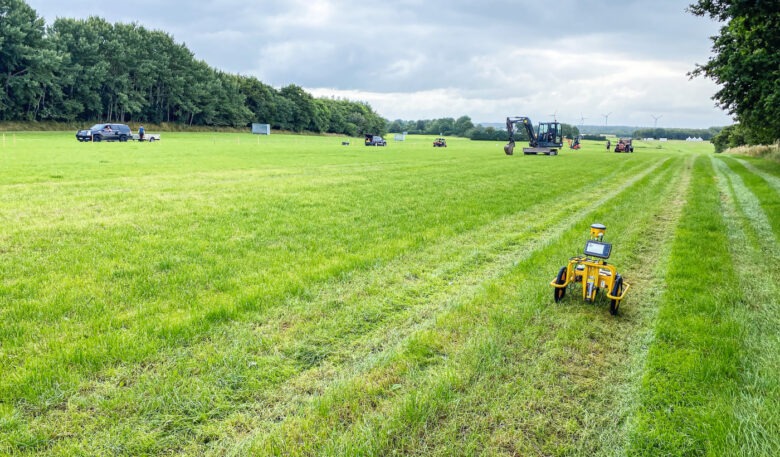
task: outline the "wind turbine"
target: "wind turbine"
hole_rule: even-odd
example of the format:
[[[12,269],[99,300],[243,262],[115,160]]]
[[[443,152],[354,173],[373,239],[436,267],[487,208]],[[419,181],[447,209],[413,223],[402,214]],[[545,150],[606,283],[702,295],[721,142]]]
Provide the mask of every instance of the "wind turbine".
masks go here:
[[[608,117],[613,113],[611,112],[610,112],[606,114],[601,115],[605,118],[605,127],[608,123]]]
[[[581,111],[580,127],[579,132],[579,136],[581,136],[584,129],[584,122],[586,118],[584,116]]]
[[[657,121],[664,115],[657,115],[659,116],[652,115],[650,116],[654,118],[654,128],[657,128]]]

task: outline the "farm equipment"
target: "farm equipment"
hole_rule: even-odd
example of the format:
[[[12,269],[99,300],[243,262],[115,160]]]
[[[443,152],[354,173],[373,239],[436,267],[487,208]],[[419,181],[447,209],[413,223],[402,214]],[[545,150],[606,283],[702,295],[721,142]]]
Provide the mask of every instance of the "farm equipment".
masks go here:
[[[633,153],[634,147],[633,149],[632,138],[620,138],[616,144],[614,152],[619,153]]]
[[[524,155],[535,155],[539,154],[548,155],[557,155],[558,151],[562,146],[563,142],[562,133],[562,125],[556,121],[554,122],[538,123],[538,128],[534,131],[533,124],[529,117],[508,117],[506,121],[507,131],[509,134],[509,140],[508,144],[504,146],[504,150],[507,155],[513,155],[515,144],[514,134],[515,130],[515,124],[521,124],[525,129],[529,139],[529,148],[523,148]]]
[[[581,148],[580,137],[581,136],[576,136],[573,141],[570,138],[569,143],[569,148],[571,149],[578,150]]]
[[[446,140],[445,138],[437,138],[433,143],[433,147],[447,147]]]
[[[582,283],[582,298],[587,302],[595,303],[599,295],[610,300],[609,308],[611,315],[616,315],[621,302],[624,298],[630,286],[616,270],[615,266],[606,262],[611,253],[612,244],[602,241],[607,227],[601,224],[591,224],[590,238],[586,243],[583,256],[570,257],[568,264],[560,269],[556,277],[550,284],[554,289],[554,301],[558,302],[563,299],[569,286],[575,283]]]

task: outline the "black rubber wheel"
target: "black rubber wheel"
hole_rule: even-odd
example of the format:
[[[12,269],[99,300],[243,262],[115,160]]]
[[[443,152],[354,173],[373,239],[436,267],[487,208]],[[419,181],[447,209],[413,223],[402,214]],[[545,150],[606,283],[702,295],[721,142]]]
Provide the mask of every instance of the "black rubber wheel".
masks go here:
[[[101,142],[102,140],[102,136],[100,135],[93,135],[93,141],[96,142]]]
[[[129,138],[125,135],[120,135],[119,140],[121,142],[126,142],[128,139]]]
[[[567,269],[566,265],[559,270],[554,283],[560,285],[566,282]],[[553,293],[554,291],[554,301],[558,302],[563,299],[566,293],[566,287],[560,288],[555,287]]]
[[[150,142],[154,142],[155,140],[155,138],[154,137],[150,137],[148,141]]]
[[[612,296],[618,296],[622,295],[623,291],[623,281],[621,276],[617,274],[611,293]],[[620,300],[612,299],[610,301],[610,314],[617,315],[620,304]]]

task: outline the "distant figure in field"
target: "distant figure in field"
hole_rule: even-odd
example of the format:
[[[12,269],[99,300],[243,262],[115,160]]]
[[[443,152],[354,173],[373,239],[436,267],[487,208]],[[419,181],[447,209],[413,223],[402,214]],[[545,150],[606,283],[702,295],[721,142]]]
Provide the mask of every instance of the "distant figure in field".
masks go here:
[[[143,126],[140,126],[138,131],[139,135],[139,141],[143,141],[144,140],[144,136],[145,130]]]
[[[610,140],[607,140],[606,145],[606,150],[610,152],[611,144]]]

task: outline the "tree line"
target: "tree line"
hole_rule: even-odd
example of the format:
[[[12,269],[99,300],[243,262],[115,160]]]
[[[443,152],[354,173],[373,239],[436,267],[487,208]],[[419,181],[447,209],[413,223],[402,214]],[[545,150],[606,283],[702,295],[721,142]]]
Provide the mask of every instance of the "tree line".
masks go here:
[[[457,119],[451,118],[444,118],[424,120],[405,120],[397,119],[389,123],[387,130],[391,133],[425,134],[430,135],[455,136],[467,138],[473,140],[496,141],[507,141],[508,133],[505,129],[497,128],[491,125],[485,126],[473,123],[469,116],[464,115]],[[562,123],[563,136],[570,138],[579,135],[579,129],[575,126]],[[522,129],[515,131],[515,139],[522,141],[528,141],[527,133]]]
[[[135,24],[112,24],[97,16],[84,19],[57,18],[49,27],[24,0],[0,0],[0,121],[33,121],[88,122],[94,121],[170,123],[241,127],[254,122],[270,124],[273,129],[336,133],[356,136],[365,133],[385,133],[387,122],[366,103],[346,100],[315,98],[293,83],[278,90],[252,77],[222,72],[195,58],[192,52],[165,32],[148,30]]]
[[[676,140],[685,140],[688,138],[694,138],[698,137],[703,139],[709,141],[723,129],[722,127],[711,127],[707,129],[691,129],[669,128],[648,128],[638,129],[634,131],[632,137],[637,139],[648,138],[664,138]]]

